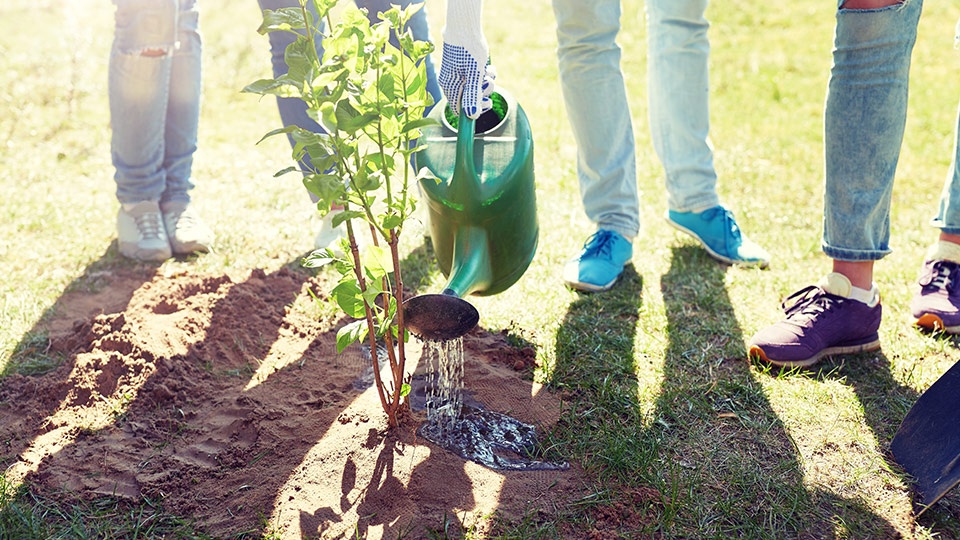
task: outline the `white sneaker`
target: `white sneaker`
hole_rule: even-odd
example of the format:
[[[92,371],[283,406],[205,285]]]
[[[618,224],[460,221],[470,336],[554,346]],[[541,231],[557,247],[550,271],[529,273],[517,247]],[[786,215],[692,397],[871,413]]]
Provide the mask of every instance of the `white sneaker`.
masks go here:
[[[334,228],[332,224],[333,218],[340,212],[335,210],[328,213],[321,218],[321,224],[320,229],[315,238],[315,249],[319,249],[330,248],[336,252],[341,251],[339,239],[347,237],[346,226],[342,223]]]
[[[210,251],[214,241],[214,234],[211,228],[205,224],[186,202],[172,202],[163,204],[163,223],[167,233],[173,253],[179,255]]]
[[[119,251],[123,256],[143,261],[164,261],[172,256],[170,243],[164,225],[159,206],[157,201],[145,201],[129,205],[122,205],[118,213],[117,224]]]

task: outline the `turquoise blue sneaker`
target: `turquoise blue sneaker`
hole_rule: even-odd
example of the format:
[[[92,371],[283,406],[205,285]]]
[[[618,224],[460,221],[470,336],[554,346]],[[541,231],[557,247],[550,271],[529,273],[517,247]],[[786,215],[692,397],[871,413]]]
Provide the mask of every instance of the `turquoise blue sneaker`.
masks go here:
[[[570,287],[581,291],[596,292],[608,290],[612,287],[622,272],[624,266],[632,257],[632,244],[623,236],[616,232],[605,229],[601,229],[587,239],[580,254],[566,263],[563,272],[564,281]]]
[[[711,256],[723,262],[734,265],[768,267],[771,258],[768,252],[745,236],[740,230],[731,211],[719,204],[700,213],[668,211],[666,219],[674,227],[696,238]]]

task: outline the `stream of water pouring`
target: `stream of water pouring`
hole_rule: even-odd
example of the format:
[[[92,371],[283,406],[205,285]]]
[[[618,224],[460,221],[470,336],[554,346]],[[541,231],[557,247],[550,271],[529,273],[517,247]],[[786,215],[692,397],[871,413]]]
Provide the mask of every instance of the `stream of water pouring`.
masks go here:
[[[463,338],[441,341],[428,341],[423,344],[423,359],[426,363],[426,401],[427,423],[438,428],[441,435],[449,434],[461,417],[463,402],[463,377],[464,371]]]
[[[537,444],[535,428],[506,415],[486,410],[477,404],[469,404],[464,402],[464,359],[463,338],[445,341],[424,341],[422,361],[426,362],[425,390],[427,419],[419,432],[428,440],[467,459],[495,469],[510,470],[563,470],[570,466],[565,462],[554,463],[533,459]]]

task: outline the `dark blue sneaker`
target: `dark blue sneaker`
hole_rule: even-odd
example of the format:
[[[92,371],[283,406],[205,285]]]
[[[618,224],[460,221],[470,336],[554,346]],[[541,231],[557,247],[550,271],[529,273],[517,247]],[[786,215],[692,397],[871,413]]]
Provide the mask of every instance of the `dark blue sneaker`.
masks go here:
[[[844,276],[834,273],[828,275],[825,281],[818,285],[806,287],[787,298],[782,304],[787,318],[758,332],[751,340],[749,346],[749,356],[774,365],[789,367],[803,367],[813,365],[825,356],[840,354],[851,354],[879,349],[880,345],[878,330],[881,322],[882,309],[879,302],[872,306],[862,302],[848,298],[850,283]]]
[[[746,237],[740,230],[732,213],[721,204],[698,213],[668,211],[666,219],[674,227],[696,238],[711,256],[725,263],[744,266],[755,266],[766,268],[770,261],[769,253]]]
[[[605,291],[612,287],[622,272],[624,266],[632,257],[632,244],[623,236],[616,232],[605,229],[601,229],[587,239],[580,254],[566,263],[563,272],[563,279],[568,286],[581,291],[594,292]]]

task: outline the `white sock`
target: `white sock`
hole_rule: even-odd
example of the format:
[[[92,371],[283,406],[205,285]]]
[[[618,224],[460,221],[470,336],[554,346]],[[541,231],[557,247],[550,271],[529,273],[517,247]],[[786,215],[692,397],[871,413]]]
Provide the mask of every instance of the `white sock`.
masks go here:
[[[871,289],[864,289],[852,286],[848,278],[841,274],[834,272],[824,277],[818,285],[828,293],[858,301],[866,304],[871,307],[875,307],[880,300],[879,289],[876,283],[872,283]]]
[[[871,289],[864,289],[857,287],[852,287],[848,298],[859,301],[866,304],[871,307],[876,306],[880,299],[878,286],[873,282]]]

